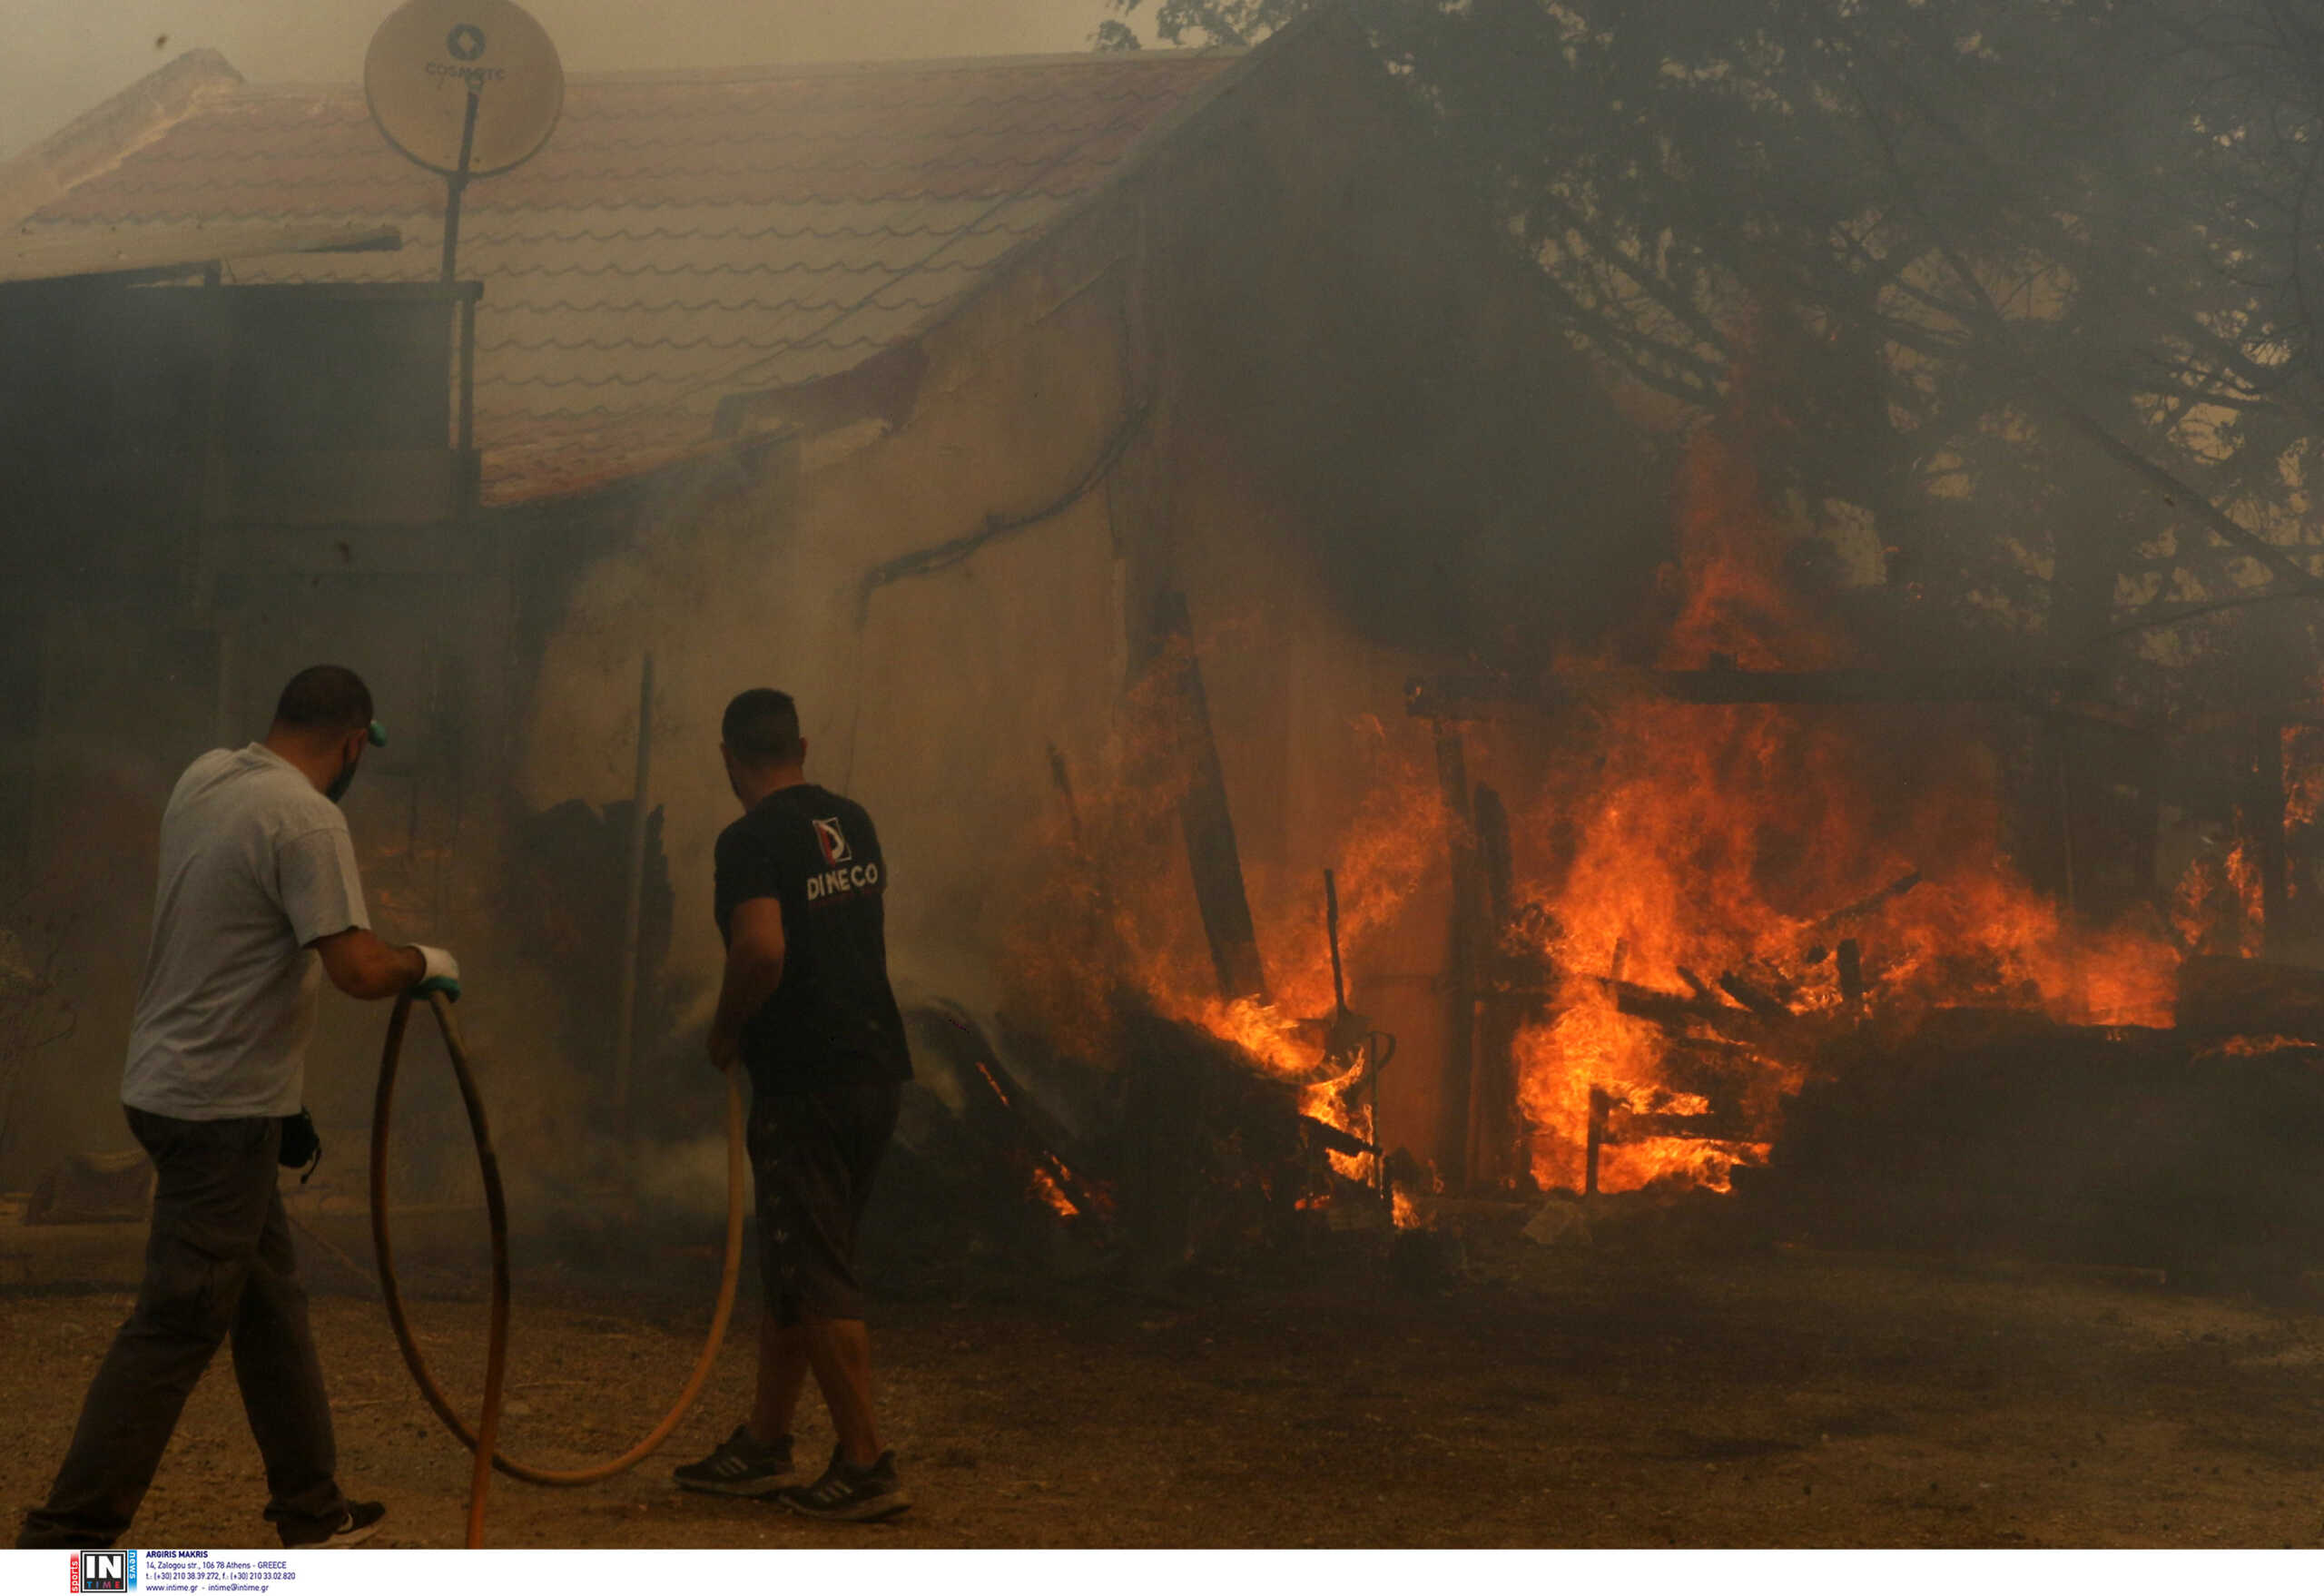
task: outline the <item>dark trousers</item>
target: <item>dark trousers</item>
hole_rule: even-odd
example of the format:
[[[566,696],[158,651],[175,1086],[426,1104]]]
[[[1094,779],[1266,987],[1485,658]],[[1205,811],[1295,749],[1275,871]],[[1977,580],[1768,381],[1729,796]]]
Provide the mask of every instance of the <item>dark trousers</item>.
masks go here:
[[[759,1218],[764,1304],[779,1325],[793,1326],[806,1320],[862,1320],[865,1316],[865,1297],[855,1268],[856,1234],[870,1197],[872,1180],[900,1117],[901,1084],[882,1080],[788,1094],[755,1093],[746,1131]]]
[[[347,1505],[335,1480],[336,1441],[287,1220],[277,1187],[281,1122],[271,1118],[186,1121],[130,1108],[128,1124],[156,1166],[158,1180],[143,1283],[132,1315],[119,1330],[87,1394],[70,1447],[45,1506],[26,1515],[18,1547],[109,1547],[129,1529],[188,1397],[222,1342],[231,1336],[234,1368],[247,1418],[264,1462],[271,1500],[264,1514],[288,1540],[308,1539],[339,1523]]]

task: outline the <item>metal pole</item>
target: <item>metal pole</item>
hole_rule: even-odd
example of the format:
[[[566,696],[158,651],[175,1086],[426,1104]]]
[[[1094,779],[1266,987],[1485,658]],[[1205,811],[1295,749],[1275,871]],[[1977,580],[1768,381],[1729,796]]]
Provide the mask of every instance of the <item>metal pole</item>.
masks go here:
[[[468,90],[460,153],[457,171],[447,175],[448,198],[441,264],[441,281],[448,286],[454,281],[461,206],[472,156],[474,134],[479,110],[479,89],[472,83]]]
[[[651,653],[644,656],[641,671],[633,797],[626,864],[625,910],[618,981],[613,1102],[617,1111],[625,1117],[629,1108],[635,1050],[646,832],[654,673]]]

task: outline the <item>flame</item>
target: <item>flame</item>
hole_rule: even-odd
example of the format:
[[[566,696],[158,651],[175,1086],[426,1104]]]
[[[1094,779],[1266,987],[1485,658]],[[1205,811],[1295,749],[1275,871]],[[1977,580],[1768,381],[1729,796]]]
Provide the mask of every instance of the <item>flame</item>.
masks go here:
[[[1531,883],[1531,950],[1563,975],[1545,1018],[1518,1036],[1519,1107],[1532,1129],[1532,1177],[1541,1186],[1582,1187],[1593,1088],[1615,1103],[1597,1172],[1601,1192],[1672,1180],[1726,1190],[1735,1167],[1765,1159],[1784,1098],[1804,1084],[1797,1065],[1707,1025],[1695,1036],[1623,1013],[1609,978],[1738,1014],[1755,1008],[1777,1020],[1842,1012],[1839,941],[1856,943],[1865,1000],[1892,1012],[1971,1001],[2039,1008],[2073,1023],[2169,1024],[2179,953],[2165,937],[2135,927],[2084,932],[2005,860],[1999,766],[1974,714],[1943,706],[1905,714],[1870,707],[1693,704],[1640,698],[1600,706],[1593,759],[1574,759],[1539,795],[1523,832],[1570,836],[1565,859],[1537,860]],[[1719,428],[1704,428],[1692,438],[1684,481],[1676,610],[1657,660],[1664,669],[1815,670],[1850,662],[1851,650],[1778,576],[1786,533],[1766,511],[1746,456]],[[1711,1047],[1743,1136],[1620,1135],[1629,1118],[1649,1113],[1667,1127],[1671,1093],[1707,1101],[1704,1059]]]
[[[2287,832],[2315,826],[2320,807],[2324,807],[2324,729],[2303,725],[2285,725],[2280,733],[2285,792],[2284,827]]]
[[[2279,1034],[2231,1037],[2202,1048],[2194,1055],[2198,1061],[2218,1059],[2261,1056],[2280,1051],[2300,1049],[2314,1050],[2319,1047],[2319,1043],[2306,1039]]]
[[[1300,1094],[1300,1112],[1375,1145],[1370,1106],[1352,1101],[1366,1073],[1360,1061],[1334,1079],[1307,1086]],[[1343,1178],[1368,1186],[1376,1179],[1376,1158],[1368,1154],[1351,1154],[1334,1151],[1327,1154],[1332,1168]]]
[[[1911,1020],[1930,1009],[1967,1004],[2016,1007],[2083,1026],[2169,1025],[2179,963],[2234,909],[2247,945],[2258,923],[2258,883],[2243,850],[2198,863],[2173,904],[2171,924],[2092,927],[2033,885],[2010,858],[2004,773],[1991,712],[1972,706],[1697,704],[1635,695],[1594,701],[1551,731],[1557,758],[1529,763],[1481,727],[1466,730],[1472,769],[1529,772],[1495,786],[1509,794],[1515,911],[1499,951],[1507,963],[1543,973],[1512,1050],[1531,1180],[1544,1187],[1584,1185],[1594,1092],[1601,1105],[1596,1184],[1609,1193],[1665,1182],[1728,1190],[1735,1170],[1765,1161],[1814,1050],[1797,1029]],[[1323,1037],[1335,1003],[1317,884],[1252,873],[1250,896],[1272,1000],[1222,1000],[1187,896],[1177,813],[1185,764],[1154,724],[1151,678],[1134,686],[1115,781],[1049,851],[1071,863],[1039,910],[1030,950],[1010,961],[1029,1011],[1103,1056],[1107,1008],[1124,991],[1237,1048],[1255,1070],[1297,1087],[1300,1110],[1377,1146],[1393,1139],[1360,1099],[1361,1069],[1326,1059]],[[1664,624],[1647,647],[1633,634],[1618,655],[1561,662],[1577,671],[1650,658],[1662,670],[1810,671],[1863,663],[1824,598],[1784,575],[1793,532],[1767,509],[1744,436],[1724,424],[1697,430],[1681,480],[1679,555],[1662,584]],[[1425,882],[1443,879],[1454,826],[1435,773],[1373,722],[1356,724],[1373,755],[1364,798],[1328,856],[1338,860],[1344,952],[1352,975]],[[2287,783],[2287,812],[2311,824],[2324,799],[2324,764]],[[1374,1156],[1333,1154],[1334,1174],[1374,1183]],[[1398,1224],[1415,1223],[1410,1197],[1393,1193]],[[1624,1010],[1659,993],[1653,1020]]]
[[[2240,951],[2244,957],[2259,957],[2263,948],[2265,921],[2264,888],[2260,869],[2247,838],[2239,838],[2226,857],[2224,871],[2226,880],[2241,911]]]
[[[2264,889],[2245,842],[2238,840],[2224,853],[2201,852],[2190,863],[2174,889],[2168,920],[2179,944],[2190,951],[2256,958],[2264,951]]]
[[[1080,1209],[1069,1200],[1057,1181],[1046,1169],[1037,1167],[1032,1169],[1029,1185],[1029,1194],[1061,1217],[1073,1217],[1079,1216]]]
[[[1133,685],[1126,724],[1135,734],[1118,756],[1118,779],[1077,798],[1073,813],[1054,823],[1043,846],[1056,865],[1041,896],[1013,934],[1008,961],[1010,1007],[1090,1058],[1107,1057],[1116,1006],[1127,992],[1160,1015],[1196,1027],[1235,1048],[1254,1070],[1294,1087],[1296,1111],[1367,1142],[1377,1143],[1362,1060],[1327,1058],[1325,1039],[1338,1010],[1320,878],[1279,885],[1253,878],[1252,908],[1266,964],[1271,1000],[1222,999],[1185,888],[1175,807],[1184,791],[1166,738],[1153,729],[1162,709],[1148,702],[1157,671]],[[1450,847],[1446,806],[1432,773],[1412,754],[1393,750],[1386,725],[1371,715],[1356,717],[1348,729],[1371,772],[1348,823],[1333,841],[1344,961],[1352,973],[1423,884],[1442,874]],[[1331,1151],[1327,1162],[1337,1177],[1367,1187],[1379,1182],[1375,1155]],[[1303,1207],[1325,1207],[1328,1193],[1295,1199]]]

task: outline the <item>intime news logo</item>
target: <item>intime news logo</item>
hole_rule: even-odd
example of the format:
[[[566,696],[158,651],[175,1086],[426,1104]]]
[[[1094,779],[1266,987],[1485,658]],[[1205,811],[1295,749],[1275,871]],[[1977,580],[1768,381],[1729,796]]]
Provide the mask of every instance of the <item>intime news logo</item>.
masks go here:
[[[137,1553],[133,1550],[78,1551],[72,1562],[70,1591],[74,1592],[118,1593],[134,1592],[137,1588]]]

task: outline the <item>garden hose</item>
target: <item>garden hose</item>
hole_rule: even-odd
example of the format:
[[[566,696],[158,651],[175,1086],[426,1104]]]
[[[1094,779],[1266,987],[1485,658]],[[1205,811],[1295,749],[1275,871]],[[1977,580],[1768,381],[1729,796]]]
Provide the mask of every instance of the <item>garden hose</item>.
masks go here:
[[[482,1546],[485,1503],[492,1468],[526,1483],[545,1486],[576,1486],[603,1481],[635,1466],[658,1449],[691,1410],[707,1380],[731,1319],[740,1274],[746,1177],[743,1108],[739,1079],[730,1071],[727,1096],[727,1206],[724,1251],[716,1304],[704,1345],[673,1407],[639,1442],[615,1458],[578,1469],[551,1469],[519,1462],[498,1452],[496,1443],[505,1392],[510,1272],[505,1195],[480,1095],[448,997],[439,991],[427,994],[443,1036],[476,1148],[485,1193],[491,1248],[491,1286],[482,1411],[472,1432],[431,1375],[407,1319],[394,1271],[387,1197],[388,1151],[394,1084],[413,996],[407,991],[395,1004],[385,1040],[376,1091],[369,1154],[369,1204],[380,1290],[401,1355],[426,1402],[447,1429],[474,1454],[466,1541],[469,1548]]]

